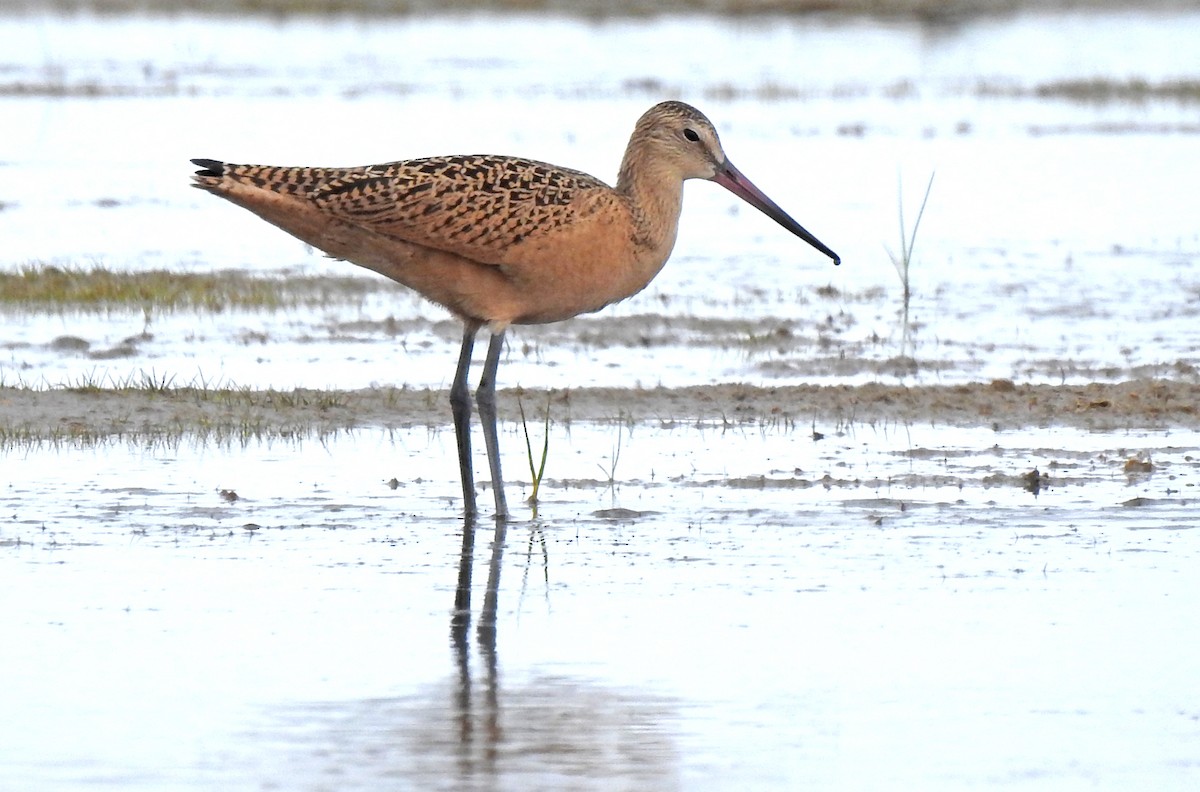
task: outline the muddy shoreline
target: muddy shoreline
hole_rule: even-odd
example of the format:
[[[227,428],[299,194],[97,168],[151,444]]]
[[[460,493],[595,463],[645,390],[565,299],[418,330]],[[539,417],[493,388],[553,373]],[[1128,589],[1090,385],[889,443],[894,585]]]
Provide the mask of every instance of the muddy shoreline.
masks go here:
[[[552,423],[589,422],[755,426],[802,432],[828,432],[859,425],[897,425],[986,426],[998,431],[1033,426],[1062,426],[1097,431],[1200,426],[1200,384],[1163,380],[1135,380],[1112,384],[1063,385],[1016,385],[1004,379],[991,382],[946,386],[865,385],[761,387],[737,384],[679,388],[506,389],[497,395],[503,421],[520,421],[519,401],[529,421],[542,421],[548,403]],[[450,414],[445,390],[382,388],[342,391],[297,390],[283,391],[176,389],[43,389],[0,387],[0,441],[5,445],[193,438],[218,440],[314,436],[359,428],[450,428]]]

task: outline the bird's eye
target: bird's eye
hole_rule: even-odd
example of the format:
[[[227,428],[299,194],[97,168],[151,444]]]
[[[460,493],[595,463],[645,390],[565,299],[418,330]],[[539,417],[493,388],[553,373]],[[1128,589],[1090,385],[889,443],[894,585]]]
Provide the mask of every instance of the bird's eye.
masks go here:
[[[683,132],[683,136],[689,141],[694,142],[698,142],[700,138],[698,134],[694,130],[690,128],[685,128]]]

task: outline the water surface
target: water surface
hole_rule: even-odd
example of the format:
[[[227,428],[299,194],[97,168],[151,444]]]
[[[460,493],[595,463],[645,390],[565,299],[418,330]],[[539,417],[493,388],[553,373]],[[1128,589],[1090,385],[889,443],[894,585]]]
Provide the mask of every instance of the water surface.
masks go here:
[[[983,415],[975,428],[847,421],[832,425],[620,420],[573,423],[556,413],[537,518],[521,501],[531,491],[520,425],[501,426],[514,520],[500,542],[485,518],[469,554],[471,608],[455,612],[465,558],[454,437],[446,428],[364,429],[302,441],[8,444],[0,493],[0,670],[0,787],[51,789],[367,789],[1194,788],[1200,764],[1195,506],[1200,436],[1177,426],[1097,432],[1054,426],[997,431]],[[278,21],[188,17],[13,17],[0,63],[0,111],[10,123],[0,164],[0,263],[341,274],[351,271],[186,184],[191,156],[295,164],[354,164],[461,150],[526,154],[612,178],[632,121],[655,100],[678,96],[710,114],[736,164],[845,259],[838,269],[711,185],[689,185],[676,256],[644,294],[591,318],[511,334],[500,384],[562,389],[587,385],[957,383],[1002,377],[1037,383],[1196,376],[1200,298],[1195,97],[1073,100],[1054,87],[1075,81],[1166,86],[1199,78],[1195,12],[1024,15],[947,26],[816,17],[748,22],[703,18],[597,22],[515,17]],[[386,287],[355,303],[275,313],[7,312],[0,333],[0,382],[111,387],[133,378],[268,387],[446,386],[460,334],[438,310]],[[909,279],[914,293],[907,317],[892,260],[932,172],[936,175]]]

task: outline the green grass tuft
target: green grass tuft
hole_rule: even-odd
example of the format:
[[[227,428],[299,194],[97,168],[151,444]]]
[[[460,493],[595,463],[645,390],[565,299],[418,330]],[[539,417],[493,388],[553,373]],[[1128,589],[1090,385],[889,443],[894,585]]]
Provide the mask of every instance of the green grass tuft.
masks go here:
[[[538,492],[542,481],[548,456],[551,395],[548,391],[544,428],[544,440],[541,455],[540,464],[535,468],[533,452],[522,402],[518,394],[517,401],[521,422],[525,438],[527,450],[527,457],[532,479],[532,491],[528,501],[533,506],[533,518],[537,518],[537,512]]]
[[[86,312],[143,311],[149,317],[152,312],[192,311],[219,313],[230,310],[272,311],[300,307],[322,307],[334,304],[361,304],[366,296],[383,288],[378,279],[346,277],[286,276],[265,277],[238,271],[195,273],[154,270],[139,272],[123,272],[97,266],[89,268],[48,265],[28,265],[11,272],[0,272],[0,310],[15,312]]]

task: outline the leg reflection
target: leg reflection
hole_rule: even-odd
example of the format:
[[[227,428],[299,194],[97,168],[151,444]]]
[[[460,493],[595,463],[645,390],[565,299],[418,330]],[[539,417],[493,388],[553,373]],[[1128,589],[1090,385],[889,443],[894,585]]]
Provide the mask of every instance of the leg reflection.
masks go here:
[[[496,622],[501,565],[507,525],[504,520],[497,520],[493,540],[491,557],[483,607],[477,632],[477,638],[486,671],[486,689],[485,752],[490,760],[495,758],[497,747],[501,738],[498,683],[498,660],[496,646]]]
[[[469,630],[471,619],[471,590],[476,522],[474,516],[468,516],[464,521],[462,546],[451,626],[451,636],[458,676],[455,710],[458,715],[460,759],[470,765],[475,734],[470,661]],[[501,736],[500,729],[498,663],[496,644],[496,627],[500,578],[507,525],[506,521],[498,520],[495,525],[488,576],[477,633],[477,640],[486,675],[485,701],[483,718],[482,755],[488,762],[494,761]]]
[[[473,727],[471,713],[471,685],[468,635],[471,617],[471,589],[475,527],[475,516],[469,511],[464,520],[463,535],[454,605],[451,622],[451,639],[458,675],[458,683],[454,711],[458,714],[459,726],[459,745],[464,751],[460,759],[469,762],[469,747],[472,741]]]

